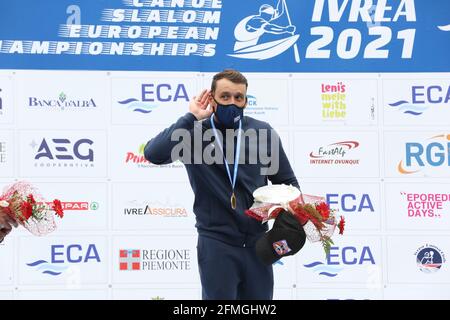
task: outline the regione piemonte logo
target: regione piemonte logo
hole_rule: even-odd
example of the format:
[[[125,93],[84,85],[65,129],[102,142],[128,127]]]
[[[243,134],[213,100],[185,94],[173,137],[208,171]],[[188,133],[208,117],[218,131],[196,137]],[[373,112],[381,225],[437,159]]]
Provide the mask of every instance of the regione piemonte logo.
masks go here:
[[[239,21],[234,30],[235,43],[233,50],[234,52],[227,55],[237,58],[245,59],[262,60],[268,59],[279,55],[292,47],[293,49],[295,61],[299,64],[300,58],[298,48],[296,43],[299,37],[296,33],[296,27],[291,23],[291,19],[287,5],[286,0],[278,0],[276,8],[269,4],[263,4],[253,12]]]

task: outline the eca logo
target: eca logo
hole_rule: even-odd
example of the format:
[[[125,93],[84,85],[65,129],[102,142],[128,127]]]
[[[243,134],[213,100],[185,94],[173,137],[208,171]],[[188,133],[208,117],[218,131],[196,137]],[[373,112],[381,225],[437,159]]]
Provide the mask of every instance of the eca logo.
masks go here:
[[[389,104],[389,106],[395,108],[399,111],[405,114],[408,114],[412,116],[420,116],[425,112],[432,106],[436,106],[449,105],[450,101],[450,86],[446,87],[438,85],[432,85],[428,86],[411,86],[411,97],[410,101],[402,99],[398,101]]]
[[[158,102],[161,103],[184,101],[189,102],[189,96],[186,87],[182,82],[175,85],[167,83],[161,83],[157,84],[153,83],[144,83],[140,85],[140,98],[131,97],[118,101],[118,104],[131,111],[143,114],[149,114],[159,107]]]
[[[337,207],[338,211],[349,213],[353,212],[357,213],[366,212],[374,212],[374,208],[373,203],[369,195],[365,193],[361,195],[352,194],[348,193],[349,194],[326,194],[326,200],[327,204],[331,207]]]
[[[99,254],[97,249],[94,244],[90,244],[85,248],[79,244],[72,244],[67,246],[63,245],[51,245],[51,263],[86,263],[92,260],[97,262],[101,262]]]
[[[325,262],[317,260],[304,265],[304,267],[316,273],[320,276],[324,276],[332,278],[337,276],[343,270],[348,267],[366,265],[374,265],[376,264],[374,256],[369,246],[364,246],[360,248],[353,246],[338,247],[332,246]]]
[[[51,245],[50,250],[50,261],[43,259],[39,259],[33,262],[27,263],[26,265],[31,268],[35,268],[35,270],[43,274],[51,276],[58,276],[69,270],[69,265],[73,264],[90,263],[101,263],[101,259],[99,253],[95,244],[90,244],[86,246],[79,244],[70,244],[68,245],[60,244]]]
[[[174,86],[165,83],[159,84],[149,83],[151,84],[141,84],[141,94],[143,102],[152,102],[156,101],[163,102],[175,102],[178,100],[183,100],[188,102],[189,100],[188,94],[184,84],[178,84]]]

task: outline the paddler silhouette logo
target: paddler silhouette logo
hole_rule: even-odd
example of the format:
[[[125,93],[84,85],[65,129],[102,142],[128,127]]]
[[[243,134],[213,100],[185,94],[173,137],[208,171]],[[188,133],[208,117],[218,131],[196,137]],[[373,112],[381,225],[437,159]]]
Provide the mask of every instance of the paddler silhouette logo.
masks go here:
[[[259,8],[259,13],[245,17],[236,26],[234,32],[234,36],[236,40],[234,47],[234,52],[228,56],[245,59],[265,60],[279,55],[293,46],[293,55],[296,62],[300,63],[300,58],[296,42],[300,35],[295,34],[296,28],[291,22],[286,0],[278,0],[276,8],[269,4],[262,4]]]

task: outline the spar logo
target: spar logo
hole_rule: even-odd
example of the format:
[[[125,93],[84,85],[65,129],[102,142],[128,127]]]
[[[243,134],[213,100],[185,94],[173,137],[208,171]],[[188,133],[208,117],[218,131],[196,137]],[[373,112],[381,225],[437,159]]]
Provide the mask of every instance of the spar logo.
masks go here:
[[[98,210],[99,206],[98,202],[77,201],[73,201],[69,202],[70,201],[64,201],[66,202],[61,202],[62,209],[65,211],[85,211],[94,210],[92,211]],[[46,203],[47,205],[51,205],[53,203],[47,202]]]
[[[335,164],[348,165],[358,165],[360,160],[351,156],[355,149],[359,147],[360,143],[356,141],[342,141],[319,147],[316,151],[311,151],[309,155],[310,159],[310,164],[317,165],[331,165]]]
[[[432,107],[446,107],[450,106],[450,86],[431,85],[429,86],[411,86],[410,90],[411,94],[410,99],[403,99],[393,102],[388,105],[393,108],[394,108],[400,112],[413,116],[419,116],[421,115]]]
[[[59,276],[68,270],[72,265],[101,263],[100,255],[95,244],[84,245],[78,244],[71,244],[67,245],[63,244],[50,245],[50,259],[41,259],[25,264],[29,267],[40,273],[52,276]]]
[[[419,248],[415,253],[417,266],[418,266],[419,270],[427,274],[434,273],[440,270],[442,266],[445,262],[445,256],[443,252],[437,247],[433,245],[426,245]]]
[[[348,267],[361,266],[372,266],[376,264],[373,254],[369,246],[364,246],[360,248],[351,246],[344,247],[331,247],[330,252],[325,261],[316,260],[303,266],[307,268],[320,276],[324,276],[332,278],[337,276],[342,271]]]
[[[144,114],[148,114],[150,113],[159,107],[160,103],[175,102],[182,101],[189,102],[189,97],[186,88],[182,83],[175,85],[167,83],[156,84],[154,83],[141,84],[141,85],[139,98],[131,97],[118,101],[118,104],[130,111]]]
[[[424,169],[427,168],[450,167],[450,134],[441,134],[428,138],[425,143],[417,142],[405,142],[405,155],[404,159],[400,160],[397,166],[397,171],[401,174],[408,175],[420,172]]]
[[[68,98],[64,92],[61,92],[57,98],[48,98],[28,97],[28,107],[37,108],[59,108],[60,110],[64,110],[67,108],[82,108],[84,109],[89,108],[93,108],[97,107],[97,106],[93,98],[75,99],[77,98]]]
[[[296,42],[300,36],[296,32],[296,27],[292,24],[287,5],[285,0],[279,0],[275,8],[272,4],[264,3],[251,14],[243,18],[235,27],[234,32],[235,41],[233,53],[228,56],[244,59],[265,60],[280,55],[292,46],[295,60],[298,64],[301,60]]]

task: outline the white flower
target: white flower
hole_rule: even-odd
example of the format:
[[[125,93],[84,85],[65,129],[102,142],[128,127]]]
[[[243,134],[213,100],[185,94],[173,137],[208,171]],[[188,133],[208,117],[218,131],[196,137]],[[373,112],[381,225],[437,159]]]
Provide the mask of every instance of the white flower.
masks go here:
[[[3,200],[1,201],[0,202],[0,207],[4,207],[5,208],[9,206],[9,203],[7,201]]]

